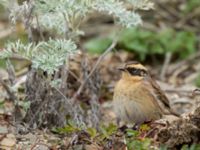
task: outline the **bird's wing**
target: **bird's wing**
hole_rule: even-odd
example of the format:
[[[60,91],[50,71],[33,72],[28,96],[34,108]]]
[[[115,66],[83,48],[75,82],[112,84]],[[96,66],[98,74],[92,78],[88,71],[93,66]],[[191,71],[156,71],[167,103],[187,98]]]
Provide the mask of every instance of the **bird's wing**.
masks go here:
[[[149,82],[153,88],[151,89],[155,90],[152,92],[155,93],[156,98],[162,102],[167,109],[170,109],[170,104],[168,99],[164,92],[162,91],[160,87],[154,80],[150,78],[151,79],[148,79]]]
[[[162,91],[160,87],[155,81],[150,78],[148,79],[148,83],[150,83],[152,87],[153,91],[154,90],[153,92],[155,96],[158,100],[162,102],[162,103],[169,112],[174,115],[178,117],[180,117],[180,115],[172,110],[170,106],[169,100],[168,99],[164,92]]]
[[[163,102],[164,105],[168,108],[170,108],[169,100],[168,99],[164,92],[163,92],[158,84],[153,80],[151,80],[151,83],[154,89],[155,89],[155,93],[156,93],[158,99],[162,102]]]

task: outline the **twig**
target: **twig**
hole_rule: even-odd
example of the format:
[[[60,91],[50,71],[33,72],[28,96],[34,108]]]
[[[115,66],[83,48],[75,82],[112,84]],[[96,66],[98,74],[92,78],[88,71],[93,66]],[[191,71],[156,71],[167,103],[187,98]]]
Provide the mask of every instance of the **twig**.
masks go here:
[[[35,150],[33,149],[37,148],[37,146],[41,145],[45,146],[49,149],[50,148],[47,144],[43,143],[35,143],[31,148],[30,150]]]
[[[112,44],[108,48],[99,58],[89,74],[88,74],[87,78],[83,81],[78,90],[74,95],[72,98],[72,101],[74,101],[80,94],[85,86],[89,79],[93,74],[97,68],[100,63],[107,54],[116,46],[117,42],[116,38],[115,40],[113,40]]]
[[[2,78],[1,76],[0,78],[0,82],[8,94],[11,101],[13,101],[13,102],[17,100],[17,96],[16,98],[15,94],[12,89],[9,85],[11,84],[11,86],[13,85],[15,80],[15,76],[14,69],[9,59],[6,61],[7,69],[7,71],[9,76],[8,78],[10,83],[8,84],[6,84]]]
[[[11,86],[14,84],[15,80],[15,70],[12,64],[11,63],[10,59],[7,59],[6,63],[6,67],[8,74],[8,78]]]
[[[188,99],[178,99],[176,100],[175,100],[171,102],[172,104],[170,105],[179,104],[191,104],[192,106],[193,102]]]
[[[11,87],[9,87],[13,85],[15,80],[15,76],[14,69],[9,59],[7,59],[6,63],[7,67],[7,71],[9,76],[8,75],[9,82],[7,85],[1,76],[0,79],[0,83],[1,83],[3,87],[6,91],[9,96],[10,100],[14,102],[17,100],[17,97],[14,93]]]
[[[172,8],[168,9],[165,7],[165,3],[163,3],[159,1],[157,1],[157,5],[163,10],[165,10],[163,11],[167,13],[170,14],[166,16],[172,16],[176,18],[174,19],[178,19],[181,18],[181,17],[177,11],[177,10],[171,7]]]
[[[69,99],[62,93],[63,92],[58,89],[59,88],[53,87],[64,99],[66,103],[67,101],[67,106],[68,104],[69,108],[71,108],[71,112],[70,113],[74,114],[72,115],[78,114],[76,115],[80,115],[82,111],[80,107],[73,107],[73,103],[72,103],[71,99]]]
[[[78,76],[68,68],[66,69],[69,73],[69,74],[77,80],[77,82],[81,82]]]
[[[0,78],[0,82],[8,94],[11,101],[12,99],[13,102],[17,100],[17,98],[14,93],[11,89],[2,79],[3,78]]]
[[[44,109],[45,104],[47,104],[48,100],[49,99],[45,99],[44,97],[44,99],[40,104],[37,110],[33,110],[35,111],[33,115],[32,116],[31,120],[29,122],[28,127],[29,129],[34,122],[39,113],[41,113],[41,110]],[[33,113],[33,112],[32,111],[32,113]]]
[[[193,54],[186,59],[184,59],[184,60],[174,64],[175,65],[171,65],[168,71],[170,74],[174,72],[176,70],[182,66],[183,66],[191,61],[193,61],[197,58],[200,57],[200,51],[198,52],[194,54]]]
[[[28,40],[31,42],[33,42],[33,36],[31,27],[30,22],[31,16],[33,12],[34,8],[33,4],[32,6],[31,3],[31,1],[29,1],[29,3],[31,6],[30,5],[29,11],[27,15],[28,16],[25,16],[26,19],[24,21],[25,29],[27,30],[28,34]]]
[[[78,138],[78,136],[75,132],[74,136],[73,134],[72,137],[70,141],[66,147],[66,149],[69,149],[73,144],[74,146],[74,142],[76,142],[77,142]],[[75,144],[76,144],[77,143],[75,143]]]
[[[68,101],[68,105],[72,106],[71,101],[68,100],[66,96],[62,93],[63,92],[58,89],[59,88],[53,87],[66,101],[67,103]]]
[[[28,27],[30,27],[30,22],[31,16],[33,12],[34,7],[33,4],[30,8],[28,13],[24,22],[26,30]],[[32,2],[29,2],[30,6],[31,4],[30,3]]]
[[[163,67],[161,73],[160,78],[162,79],[160,80],[165,80],[165,77],[167,69],[171,60],[172,54],[173,53],[168,52],[170,53],[166,53]]]
[[[69,68],[69,58],[70,60],[69,55],[66,59],[66,60],[65,64],[61,67],[61,78],[62,80],[61,87],[60,87],[62,92],[62,94],[63,92],[65,95],[68,90],[67,88],[68,88],[67,84],[67,80],[69,76],[69,70],[68,72]],[[64,91],[66,92],[64,93]]]
[[[68,36],[69,32],[68,23],[65,13],[63,13],[63,15],[65,23],[65,28],[64,26],[65,30],[65,38],[68,39],[69,39],[69,34]]]
[[[36,16],[37,28],[38,28],[40,36],[42,39],[42,41],[46,41],[45,40],[44,36],[40,27],[38,16],[37,14]]]

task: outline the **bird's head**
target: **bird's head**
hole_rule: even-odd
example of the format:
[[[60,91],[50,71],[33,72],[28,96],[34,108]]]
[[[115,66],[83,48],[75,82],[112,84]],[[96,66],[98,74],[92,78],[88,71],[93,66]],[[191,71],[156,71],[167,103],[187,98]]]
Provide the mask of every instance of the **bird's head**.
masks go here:
[[[144,78],[149,76],[149,73],[146,67],[145,67],[141,64],[138,62],[128,62],[130,63],[126,63],[123,67],[118,68],[121,72],[122,70],[122,79],[131,80],[140,80]]]

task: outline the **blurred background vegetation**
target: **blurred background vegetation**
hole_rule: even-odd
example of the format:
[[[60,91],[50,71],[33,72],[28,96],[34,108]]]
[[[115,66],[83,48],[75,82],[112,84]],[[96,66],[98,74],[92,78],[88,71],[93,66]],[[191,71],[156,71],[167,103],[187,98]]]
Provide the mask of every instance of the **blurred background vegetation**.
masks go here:
[[[86,51],[92,56],[98,56],[104,52],[109,47],[113,40],[116,31],[121,31],[116,49],[116,51],[130,55],[130,60],[137,60],[142,62],[151,66],[157,66],[161,70],[164,63],[168,59],[169,63],[177,63],[185,60],[200,53],[200,29],[199,31],[200,23],[200,1],[196,0],[153,0],[154,4],[154,9],[146,11],[139,10],[143,20],[142,26],[120,30],[119,26],[114,25],[114,21],[112,17],[96,14],[91,14],[83,25],[81,25],[81,29],[86,33],[78,39],[80,48]],[[28,38],[23,26],[21,23],[17,23],[15,27],[10,24],[8,18],[8,12],[0,3],[0,50],[3,49],[5,44],[11,41],[15,41],[19,38],[23,43],[28,43]],[[12,59],[16,70],[21,70],[25,66],[29,65],[29,62],[22,60]],[[198,75],[195,81],[196,86],[200,86],[200,75]],[[5,62],[0,59],[0,67],[5,69]],[[18,0],[19,4],[25,0]]]
[[[200,1],[194,0],[183,1],[181,0],[176,0],[172,1],[168,0],[161,0],[163,1],[154,0],[155,4],[155,9],[150,11],[145,12],[141,12],[144,22],[142,27],[136,28],[126,29],[122,31],[117,48],[134,53],[137,56],[136,59],[143,61],[153,57],[158,59],[160,58],[164,58],[166,53],[172,53],[174,61],[187,58],[192,54],[195,54],[199,49],[199,32],[200,32],[198,28],[200,24]],[[92,38],[86,42],[85,47],[90,53],[101,53],[108,47],[112,40],[111,35],[107,35],[102,37],[97,36]]]
[[[155,59],[161,62],[164,58],[166,53],[171,53],[173,56],[173,60],[175,61],[186,58],[192,54],[194,54],[198,51],[199,47],[199,40],[200,12],[200,1],[196,0],[172,0],[174,1],[166,0],[154,0],[155,5],[154,10],[140,12],[144,21],[142,27],[136,28],[126,29],[122,31],[119,41],[118,46],[118,50],[128,51],[134,54],[139,61],[145,61]],[[97,15],[93,14],[88,20],[86,24],[82,27],[86,34],[81,39],[84,50],[85,49],[92,54],[101,54],[111,44],[112,40],[112,33],[118,27],[114,27],[112,18]],[[25,43],[28,41],[27,36],[24,31],[22,26],[19,22],[14,30],[7,19],[8,12],[0,5],[0,48],[3,48],[5,43],[9,41],[13,41],[19,38]],[[20,4],[25,0],[18,0]]]

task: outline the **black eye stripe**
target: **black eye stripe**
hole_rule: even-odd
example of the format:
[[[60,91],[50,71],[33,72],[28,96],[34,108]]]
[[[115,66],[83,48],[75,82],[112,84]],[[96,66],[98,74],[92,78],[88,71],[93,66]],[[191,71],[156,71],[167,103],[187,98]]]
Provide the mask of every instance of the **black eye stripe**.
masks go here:
[[[143,76],[148,74],[146,70],[142,69],[140,69],[132,67],[131,68],[129,67],[125,69],[132,75],[137,76]]]

